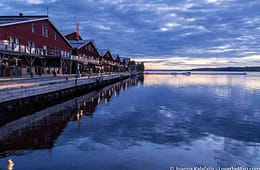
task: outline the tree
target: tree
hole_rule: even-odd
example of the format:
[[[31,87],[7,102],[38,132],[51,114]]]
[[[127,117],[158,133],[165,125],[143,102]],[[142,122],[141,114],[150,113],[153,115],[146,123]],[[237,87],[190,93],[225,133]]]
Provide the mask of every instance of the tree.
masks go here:
[[[144,68],[144,63],[142,61],[141,63],[137,63],[136,68],[137,71],[139,72],[143,72],[145,67]]]

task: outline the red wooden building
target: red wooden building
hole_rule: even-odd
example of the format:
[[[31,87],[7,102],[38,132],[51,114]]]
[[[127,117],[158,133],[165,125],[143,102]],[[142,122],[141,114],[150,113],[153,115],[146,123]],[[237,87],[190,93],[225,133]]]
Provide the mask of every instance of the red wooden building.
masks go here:
[[[113,59],[115,64],[114,69],[114,71],[118,71],[116,72],[121,71],[121,62],[119,54],[112,54]]]
[[[65,36],[69,41],[71,44],[73,48],[72,53],[73,56],[72,57],[75,61],[79,61],[80,68],[79,68],[81,72],[84,71],[82,72],[94,73],[101,69],[101,59],[99,54],[96,48],[95,43],[93,40],[83,40],[79,34],[80,33],[74,32]]]
[[[120,61],[121,69],[120,71],[129,71],[129,64],[131,60],[130,58],[122,57],[120,57]]]
[[[21,75],[32,74],[50,74],[54,72],[59,73],[71,73],[71,52],[72,46],[67,40],[58,30],[52,23],[47,16],[24,16],[21,14],[18,16],[0,16],[0,76],[7,76],[10,74]]]
[[[70,33],[64,36],[69,40],[83,40],[79,33],[80,32],[74,32]]]
[[[111,53],[108,49],[98,49],[98,51],[100,55],[100,56],[102,59],[103,71],[106,72],[110,72],[114,71],[114,69],[115,63]]]

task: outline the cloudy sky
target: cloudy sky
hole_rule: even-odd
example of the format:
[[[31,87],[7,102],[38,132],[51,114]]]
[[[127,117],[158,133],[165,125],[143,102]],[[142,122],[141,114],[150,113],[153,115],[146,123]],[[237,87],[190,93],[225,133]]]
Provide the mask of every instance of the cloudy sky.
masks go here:
[[[231,66],[251,66],[260,65],[260,0],[74,0],[0,0],[0,6],[1,10],[0,15],[17,15],[22,12],[26,15],[45,15],[48,7],[49,15],[51,20],[63,34],[75,31],[75,16],[79,20],[80,26],[81,36],[86,39],[94,39],[98,48],[108,48],[114,53],[118,53],[122,56],[131,57],[146,62],[146,68],[163,68],[168,69],[183,68]]]

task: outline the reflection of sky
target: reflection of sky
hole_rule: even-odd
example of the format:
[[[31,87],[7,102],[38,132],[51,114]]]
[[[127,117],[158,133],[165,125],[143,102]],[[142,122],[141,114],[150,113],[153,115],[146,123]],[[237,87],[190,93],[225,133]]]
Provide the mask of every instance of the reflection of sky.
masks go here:
[[[230,85],[239,86],[248,90],[259,90],[260,88],[260,74],[258,73],[247,73],[249,74],[245,76],[243,75],[194,75],[189,76],[183,75],[173,75],[169,77],[168,75],[162,75],[158,76],[155,80],[153,75],[146,75],[146,81],[145,85],[147,86],[151,86],[163,84],[176,87],[187,86],[216,86],[228,86]]]
[[[13,156],[15,163],[26,169],[38,166],[44,169],[53,169],[60,167],[71,169],[81,169],[85,167],[93,169],[142,169],[167,169],[171,166],[178,166],[191,167],[195,165],[208,166],[238,166],[255,167],[260,166],[260,108],[259,104],[260,98],[260,89],[248,87],[246,83],[248,78],[243,76],[218,76],[214,75],[178,76],[167,75],[163,76],[147,75],[144,81],[144,86],[140,85],[122,90],[118,96],[112,96],[107,104],[103,102],[98,105],[92,117],[82,116],[78,127],[79,122],[70,122],[56,141],[54,148],[48,151],[34,151],[24,156]],[[30,159],[33,164],[21,164]]]

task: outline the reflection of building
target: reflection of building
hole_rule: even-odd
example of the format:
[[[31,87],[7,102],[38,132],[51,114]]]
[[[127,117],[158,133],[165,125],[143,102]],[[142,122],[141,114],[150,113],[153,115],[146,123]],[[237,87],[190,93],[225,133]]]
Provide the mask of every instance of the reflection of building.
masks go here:
[[[51,74],[55,71],[57,73],[70,73],[70,56],[71,46],[69,42],[63,36],[52,23],[47,16],[24,16],[21,14],[18,16],[1,16],[0,19],[0,71],[0,76],[36,74],[38,75],[45,74]]]
[[[97,92],[92,92],[82,96],[48,108],[28,116],[22,118],[8,123],[1,127],[0,128],[0,152],[11,151],[14,153],[16,153],[12,151],[20,150],[33,149],[43,149],[52,148],[54,144],[55,140],[59,136],[61,132],[66,126],[69,121],[80,121],[82,116],[93,116],[94,113],[99,103],[105,103],[105,100],[109,101],[109,100],[115,93],[119,93],[122,87],[127,88],[125,87],[133,86],[137,84],[137,79],[129,79],[122,82],[117,83],[106,87]]]
[[[10,129],[4,128],[2,127],[0,130],[2,134],[0,139],[0,152],[7,151],[21,150],[28,149],[45,149],[53,147],[54,142],[55,140],[59,135],[62,130],[66,127],[67,123],[68,120],[70,116],[70,112],[65,110],[61,111],[63,112],[58,113],[54,113],[35,122],[30,124],[27,123],[29,122],[17,121],[15,125],[21,128],[15,129],[9,133],[5,131],[7,130],[11,131],[10,130],[12,127]],[[2,137],[3,133],[8,135],[3,136]],[[24,126],[22,125],[20,124],[24,124]]]

